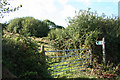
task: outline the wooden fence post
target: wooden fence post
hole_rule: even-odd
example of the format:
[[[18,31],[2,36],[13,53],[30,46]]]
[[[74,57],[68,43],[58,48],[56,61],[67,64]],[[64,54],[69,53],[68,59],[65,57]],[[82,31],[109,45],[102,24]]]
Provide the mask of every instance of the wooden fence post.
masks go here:
[[[41,48],[42,55],[43,57],[44,64],[46,67],[46,59],[45,54],[44,45],[42,45]]]
[[[44,45],[41,46],[42,54],[44,57],[45,55]]]

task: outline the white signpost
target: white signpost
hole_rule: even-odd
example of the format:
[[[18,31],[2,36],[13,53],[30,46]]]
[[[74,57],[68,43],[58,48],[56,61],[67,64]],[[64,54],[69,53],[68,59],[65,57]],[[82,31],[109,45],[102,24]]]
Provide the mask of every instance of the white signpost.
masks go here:
[[[103,59],[104,65],[106,65],[106,61],[105,57],[106,59],[105,52],[105,38],[102,38],[102,41],[96,41],[96,45],[102,45],[103,51]]]

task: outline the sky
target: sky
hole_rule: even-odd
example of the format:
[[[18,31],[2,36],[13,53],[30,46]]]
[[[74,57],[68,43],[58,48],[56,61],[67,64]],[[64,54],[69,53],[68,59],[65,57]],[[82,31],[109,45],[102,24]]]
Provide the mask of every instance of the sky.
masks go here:
[[[15,18],[22,17],[29,17],[27,16],[34,17],[36,19],[43,20],[48,19],[52,21],[57,25],[61,25],[62,26],[67,27],[68,23],[68,17],[72,17],[71,18],[75,16],[75,11],[84,10],[88,10],[86,9],[91,8],[90,12],[91,11],[92,12],[98,11],[97,12],[100,16],[103,13],[105,13],[106,16],[118,16],[118,1],[120,0],[9,0],[10,3],[12,7],[15,7],[21,4],[22,4],[22,9],[21,7],[18,11],[12,12],[6,15],[5,16],[4,18],[0,19],[0,22],[8,22],[13,19]]]

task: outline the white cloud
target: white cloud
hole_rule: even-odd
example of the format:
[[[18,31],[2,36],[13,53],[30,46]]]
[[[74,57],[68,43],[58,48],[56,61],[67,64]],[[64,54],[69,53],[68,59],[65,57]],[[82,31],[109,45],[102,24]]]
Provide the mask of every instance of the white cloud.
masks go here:
[[[9,19],[13,19],[19,17],[31,16],[36,18],[40,20],[49,19],[59,25],[67,26],[67,24],[65,20],[66,19],[68,18],[66,17],[73,17],[75,14],[75,10],[78,10],[72,6],[72,3],[71,5],[67,3],[70,1],[73,1],[71,0],[11,0],[10,2],[13,7],[15,7],[21,4],[24,6],[17,11],[12,13],[9,13],[9,16],[7,16],[2,20],[0,20],[1,22],[5,21],[9,21]],[[81,3],[84,3],[86,6],[83,7],[87,7],[93,2],[103,2],[107,1],[111,2],[109,1],[116,2],[116,4],[118,0],[113,0],[115,1],[111,0],[73,0]]]
[[[62,1],[64,0],[58,0],[58,1],[61,6],[58,7],[62,7],[62,9],[58,11],[57,15],[57,19],[56,24],[60,24],[58,25],[63,24],[65,24],[62,26],[67,26],[66,18],[67,19],[69,17],[73,17],[75,15],[75,11],[78,10],[72,6],[73,5],[68,4],[68,0],[66,0]]]
[[[66,3],[70,0],[58,0],[58,2],[64,5],[64,4],[68,4]]]
[[[18,0],[11,2],[11,4],[14,8],[16,4],[17,7],[17,5],[21,5],[17,3],[21,3],[23,7],[21,8],[17,11],[9,14],[9,16],[6,16],[4,19],[5,21],[7,17],[8,20],[9,18],[13,18],[15,16],[19,17],[26,16],[32,16],[38,18],[42,17],[42,18],[47,14],[51,14],[55,12],[56,11],[56,7],[54,5],[54,0],[43,0],[45,1],[41,0],[33,0],[35,1],[31,0],[19,0],[21,1]]]
[[[62,12],[61,10],[61,15],[64,17],[73,17],[76,9],[70,5],[64,5],[64,8]]]
[[[22,4],[23,7],[18,10],[18,11],[11,13],[10,12],[8,17],[7,15],[2,21],[8,21],[9,19],[13,19],[19,17],[31,16],[40,20],[49,19],[54,22],[58,25],[67,26],[67,22],[66,24],[65,19],[67,19],[67,17],[72,17],[74,16],[75,8],[72,6],[66,3],[69,1],[67,0],[62,1],[64,0],[56,0],[58,1],[54,0],[16,0],[12,2],[11,0],[11,5],[14,7],[18,5]],[[57,4],[54,3],[57,2]],[[58,3],[59,5],[59,6],[57,5]]]
[[[63,8],[59,13],[57,17],[59,17],[56,19],[60,19],[58,21],[60,22],[55,22],[60,25],[61,24],[65,24],[62,26],[67,26],[66,18],[67,19],[69,17],[73,17],[75,14],[75,10],[78,10],[76,9],[72,6],[68,4],[63,4],[62,6]]]
[[[91,0],[74,0],[80,2],[81,2],[86,5],[87,8],[91,3]]]

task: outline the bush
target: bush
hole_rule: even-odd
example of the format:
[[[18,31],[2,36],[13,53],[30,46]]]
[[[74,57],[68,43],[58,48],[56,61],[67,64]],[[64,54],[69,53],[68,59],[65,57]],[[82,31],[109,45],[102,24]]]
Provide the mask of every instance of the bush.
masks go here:
[[[3,48],[2,52],[3,56],[2,55],[3,60],[3,64],[15,75],[18,77],[26,78],[30,78],[28,77],[30,76],[34,78],[36,78],[36,76],[39,77],[49,77],[49,75],[46,68],[44,66],[45,62],[43,61],[39,61],[42,60],[42,57],[39,52],[38,49],[39,46],[33,41],[32,42],[31,38],[24,37],[20,35],[19,36],[15,36],[15,37],[11,35],[6,35],[6,34],[3,36],[2,45],[3,43],[2,48]]]
[[[10,21],[8,26],[7,29],[8,31],[14,33],[18,33],[30,36],[43,37],[47,36],[48,32],[49,32],[49,28],[47,24],[39,20],[35,19],[32,17],[26,17],[22,18],[17,18]]]
[[[95,44],[97,40],[102,40],[103,37],[105,37],[105,42],[106,48],[105,46],[106,52],[106,57],[107,61],[114,62],[116,65],[119,61],[120,63],[120,57],[119,53],[120,46],[119,48],[120,42],[119,43],[120,37],[120,19],[115,17],[116,18],[105,18],[104,15],[100,16],[96,16],[99,15],[95,12],[96,13],[91,13],[89,9],[86,11],[87,10],[83,11],[81,10],[77,13],[75,17],[69,19],[69,24],[67,28],[66,29],[62,29],[58,30],[58,29],[50,31],[50,34],[49,32],[48,36],[51,40],[55,40],[54,44],[52,41],[52,43],[56,49],[70,49],[87,48],[92,49],[93,57],[95,56],[99,56],[99,62],[102,62],[102,47],[100,46],[96,46],[96,44]]]
[[[16,33],[20,33],[20,31],[23,27],[22,23],[23,19],[24,18],[18,18],[14,19],[10,21],[8,27],[7,25],[7,30],[10,32]]]

